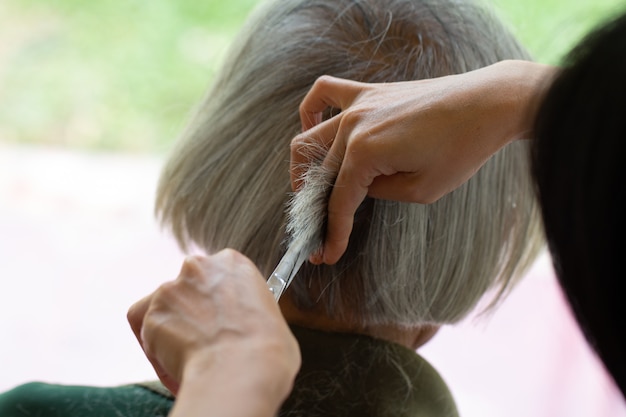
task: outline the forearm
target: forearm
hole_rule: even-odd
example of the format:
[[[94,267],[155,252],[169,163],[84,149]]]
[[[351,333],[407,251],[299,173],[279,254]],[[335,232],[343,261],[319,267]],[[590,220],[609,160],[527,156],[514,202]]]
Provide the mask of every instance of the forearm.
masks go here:
[[[293,382],[292,372],[285,372],[280,362],[276,367],[270,364],[275,362],[263,360],[265,355],[260,354],[254,358],[247,354],[243,359],[235,354],[222,358],[214,358],[208,363],[198,363],[188,366],[184,376],[173,408],[170,417],[198,417],[202,416],[237,417],[272,417],[276,415],[282,403],[290,392]]]
[[[230,379],[242,379],[248,376],[240,374],[221,375],[220,379],[214,378],[204,378],[193,382],[188,381],[182,385],[171,413],[170,417],[201,417],[209,416],[232,417],[272,417],[276,415],[283,399],[269,398],[261,394],[258,385],[238,382],[224,382]]]

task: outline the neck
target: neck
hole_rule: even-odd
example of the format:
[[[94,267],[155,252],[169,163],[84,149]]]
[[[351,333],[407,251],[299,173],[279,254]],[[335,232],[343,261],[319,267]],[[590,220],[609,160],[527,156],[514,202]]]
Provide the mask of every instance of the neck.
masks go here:
[[[321,308],[315,308],[310,310],[302,311],[295,306],[290,297],[286,294],[279,303],[282,313],[288,323],[308,328],[331,332],[350,333],[360,334],[396,343],[413,350],[417,349],[431,339],[438,330],[440,326],[428,325],[422,325],[409,327],[394,325],[374,325],[364,326],[352,320],[344,320],[340,321],[328,316]]]

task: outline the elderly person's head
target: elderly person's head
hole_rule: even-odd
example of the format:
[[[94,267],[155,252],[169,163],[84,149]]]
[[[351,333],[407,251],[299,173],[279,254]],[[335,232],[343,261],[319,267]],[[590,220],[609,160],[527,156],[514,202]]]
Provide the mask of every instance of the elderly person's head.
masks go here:
[[[281,0],[259,9],[246,24],[220,73],[182,137],[165,168],[158,188],[157,210],[163,222],[170,225],[182,246],[197,245],[210,253],[226,247],[237,249],[252,259],[265,275],[269,275],[285,251],[285,208],[290,192],[289,143],[300,130],[298,105],[317,77],[325,74],[366,82],[388,82],[430,78],[473,70],[506,59],[528,59],[528,55],[510,33],[481,8],[470,2],[447,0]],[[349,249],[335,266],[305,264],[285,296],[292,307],[304,316],[322,315],[331,321],[362,329],[379,326],[410,328],[456,322],[466,316],[490,289],[496,298],[504,292],[537,255],[540,239],[540,224],[527,164],[526,143],[515,143],[498,152],[467,184],[433,204],[424,205],[367,199],[358,210]]]

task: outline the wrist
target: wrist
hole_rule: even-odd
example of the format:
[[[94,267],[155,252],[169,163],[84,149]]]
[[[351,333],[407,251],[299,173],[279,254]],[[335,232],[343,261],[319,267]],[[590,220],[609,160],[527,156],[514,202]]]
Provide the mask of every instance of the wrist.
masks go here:
[[[175,406],[176,413],[172,412],[172,416],[192,416],[210,410],[212,414],[224,417],[254,417],[274,416],[291,390],[297,369],[278,355],[263,349],[254,349],[249,346],[242,350],[235,346],[230,349],[214,350],[198,353],[188,360],[185,368]]]
[[[545,94],[550,86],[555,75],[559,69],[555,67],[530,61],[512,60],[499,62],[493,66],[497,71],[497,76],[502,80],[494,83],[504,89],[505,93],[499,95],[505,99],[503,105],[506,112],[511,115],[510,130],[506,136],[508,141],[531,138],[537,112]]]

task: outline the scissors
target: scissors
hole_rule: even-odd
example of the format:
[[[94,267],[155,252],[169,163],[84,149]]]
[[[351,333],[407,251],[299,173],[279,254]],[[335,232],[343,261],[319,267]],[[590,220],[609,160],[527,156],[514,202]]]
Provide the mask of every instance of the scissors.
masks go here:
[[[307,246],[308,246],[304,240],[296,240],[289,245],[288,249],[276,268],[267,280],[267,284],[275,299],[278,302],[282,294],[291,283],[294,277],[311,252]]]

